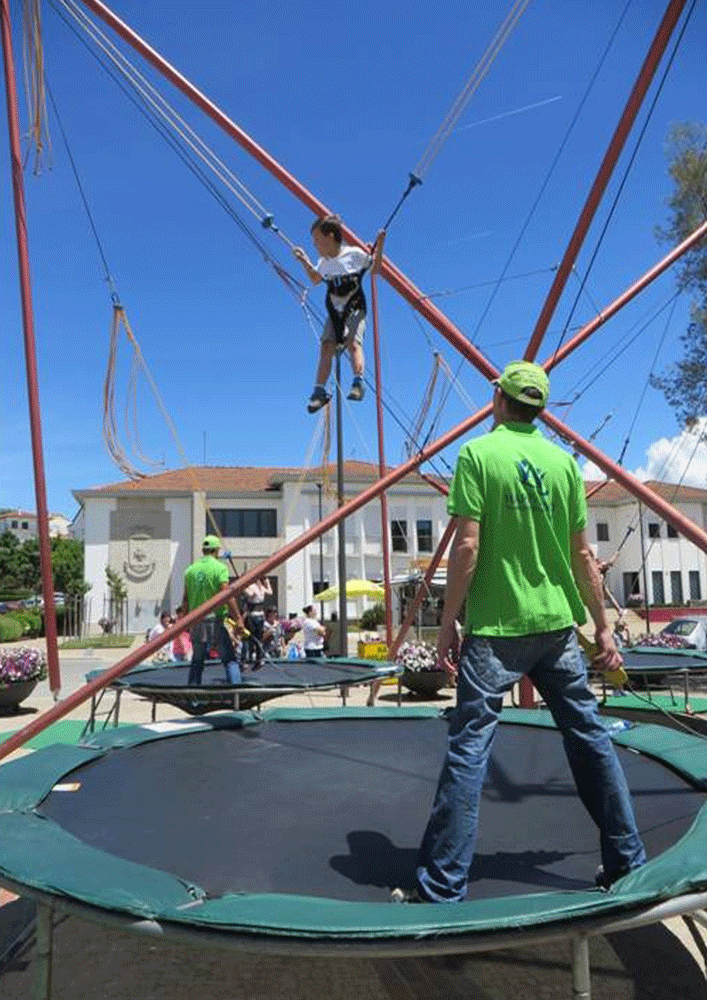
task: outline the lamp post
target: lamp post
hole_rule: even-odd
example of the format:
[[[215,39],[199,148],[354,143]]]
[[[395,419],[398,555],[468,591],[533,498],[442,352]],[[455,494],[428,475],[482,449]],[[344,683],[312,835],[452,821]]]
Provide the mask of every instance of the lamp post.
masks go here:
[[[323,568],[323,537],[321,534],[318,539],[319,545],[319,574],[320,592],[323,588],[324,583]],[[316,482],[318,493],[318,514],[320,523],[323,517],[322,504],[322,482]],[[320,621],[323,621],[324,615],[324,609],[323,602],[320,600]]]

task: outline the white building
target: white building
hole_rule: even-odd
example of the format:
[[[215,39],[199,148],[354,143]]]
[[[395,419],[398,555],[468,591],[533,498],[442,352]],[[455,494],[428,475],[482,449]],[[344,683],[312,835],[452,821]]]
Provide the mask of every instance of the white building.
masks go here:
[[[122,575],[128,590],[128,630],[139,632],[151,626],[162,608],[174,609],[181,599],[183,575],[187,565],[201,554],[201,541],[208,532],[220,535],[238,574],[258,564],[336,509],[334,466],[327,469],[197,467],[75,492],[85,544],[85,578],[91,584],[89,620],[94,629],[107,610],[106,565]],[[605,580],[621,606],[642,601],[644,590],[644,562],[649,604],[701,602],[707,598],[707,557],[615,482],[593,491],[598,484],[588,483],[588,537],[599,559],[615,559]],[[445,496],[415,472],[387,490],[391,575],[399,579],[421,571],[435,552],[448,521]],[[274,570],[271,580],[280,615],[297,614],[322,588],[338,582],[338,533],[335,527]],[[381,506],[377,497],[345,521],[347,578],[383,579]],[[707,527],[707,490],[653,483],[646,484],[701,527]],[[377,465],[352,461],[345,463],[345,498],[357,495],[378,479]],[[425,624],[434,624],[434,600],[426,607]],[[361,605],[349,604],[349,616],[360,614]],[[400,608],[395,606],[394,621],[400,620]]]
[[[707,604],[707,556],[649,508],[635,499],[629,492],[615,482],[610,482],[596,492],[597,483],[587,483],[588,501],[588,536],[600,560],[617,558],[605,578],[610,590],[622,606],[643,603],[646,593],[649,605],[675,604]],[[707,530],[707,490],[652,481],[644,484],[703,530]]]
[[[35,513],[19,510],[3,511],[0,515],[0,534],[8,531],[15,535],[21,543],[38,536],[38,519]],[[49,537],[69,537],[70,533],[69,529],[71,523],[67,517],[60,513],[51,513],[48,518]]]
[[[98,629],[98,620],[108,612],[107,565],[122,575],[128,590],[128,630],[138,632],[152,625],[162,608],[174,609],[181,599],[184,570],[200,553],[204,534],[218,533],[237,573],[258,564],[337,508],[335,493],[336,469],[332,466],[324,469],[195,467],[91,489],[73,491],[82,511],[80,517],[85,545],[85,578],[91,585],[88,614],[91,628]],[[403,576],[432,557],[447,524],[446,497],[420,476],[412,473],[390,489],[387,494],[392,576]],[[271,582],[280,615],[298,614],[318,591],[338,581],[338,529],[333,529],[273,571]],[[345,521],[347,577],[380,580],[383,575],[381,506],[378,497]],[[349,460],[344,471],[346,500],[357,495],[378,479],[378,466]],[[353,618],[362,608],[351,602],[348,612]]]

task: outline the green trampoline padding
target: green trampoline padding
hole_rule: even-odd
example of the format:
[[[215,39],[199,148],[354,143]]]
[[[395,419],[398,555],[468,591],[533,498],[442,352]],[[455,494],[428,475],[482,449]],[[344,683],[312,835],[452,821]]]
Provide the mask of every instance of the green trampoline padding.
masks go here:
[[[80,767],[116,754],[126,754],[126,764],[139,767],[141,745],[193,735],[207,741],[212,734],[236,732],[267,747],[268,725],[305,726],[310,723],[358,720],[366,725],[405,725],[404,738],[414,738],[416,723],[441,717],[436,709],[428,707],[397,708],[271,709],[258,718],[245,712],[202,719],[124,727],[91,735],[75,746],[54,745],[0,767],[0,878],[15,886],[133,917],[244,934],[349,942],[428,937],[508,930],[615,914],[707,888],[707,810],[700,808],[687,832],[677,842],[606,893],[590,889],[547,891],[474,900],[450,906],[394,906],[386,902],[363,902],[286,893],[226,892],[212,899],[203,888],[160,870],[120,858],[89,845],[42,814],[40,805],[53,789],[53,796],[72,796],[72,782],[82,782]],[[653,725],[639,725],[611,736],[618,745],[641,752],[682,775],[694,788],[707,789],[707,739]],[[554,724],[546,711],[506,709],[501,725],[554,729]],[[330,756],[345,755],[344,747],[331,744]],[[179,822],[179,816],[165,816],[165,823]],[[177,751],[178,743],[164,748]],[[321,788],[324,797],[332,790]]]

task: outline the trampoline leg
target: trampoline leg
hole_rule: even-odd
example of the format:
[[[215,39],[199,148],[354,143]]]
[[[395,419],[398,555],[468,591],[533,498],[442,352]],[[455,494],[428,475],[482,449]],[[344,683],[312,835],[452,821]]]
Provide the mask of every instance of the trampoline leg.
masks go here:
[[[52,908],[46,904],[38,903],[37,911],[35,961],[36,973],[36,1000],[51,1000],[52,949],[52,934],[53,912]]]
[[[157,706],[157,702],[154,698],[152,702],[151,713],[151,720],[153,723],[156,722]]]
[[[114,728],[117,728],[119,724],[119,717],[121,698],[122,692],[119,688],[116,692],[116,695],[114,707]]]
[[[573,1000],[591,1000],[590,966],[589,961],[589,941],[587,937],[573,937],[572,942],[572,956]]]
[[[348,689],[344,684],[340,688],[340,693],[342,704],[345,707],[347,703],[347,695]]]

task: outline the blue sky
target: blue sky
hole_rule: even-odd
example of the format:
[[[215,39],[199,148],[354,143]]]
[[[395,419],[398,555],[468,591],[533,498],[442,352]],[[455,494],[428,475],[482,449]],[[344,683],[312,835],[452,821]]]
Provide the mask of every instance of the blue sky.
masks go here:
[[[226,213],[159,136],[57,14],[59,0],[43,7],[46,73],[117,289],[190,462],[216,465],[301,465],[322,455],[312,444],[317,421],[305,411],[318,352],[300,306]],[[425,293],[450,292],[434,300],[498,367],[521,355],[630,89],[665,7],[652,0],[592,2],[532,0],[435,162],[391,226],[385,251]],[[361,236],[372,239],[511,5],[503,2],[340,2],[203,0],[199,3],[115,0],[112,8]],[[103,389],[111,316],[109,288],[55,118],[50,111],[53,167],[25,177],[49,508],[73,515],[72,489],[121,480],[102,440]],[[635,335],[675,291],[674,274],[669,272],[554,372],[552,405],[579,398],[553,410],[589,438],[611,413],[595,442],[615,459],[629,437],[624,466],[653,477],[676,445],[691,453],[661,395],[645,385],[653,363],[659,371],[678,358],[689,303],[681,297],[666,327],[667,309]],[[654,238],[669,192],[664,140],[671,123],[706,119],[703,79],[707,41],[707,9],[697,4],[655,108],[570,324],[584,323],[669,250]],[[398,419],[409,424],[419,408],[437,349],[458,376],[438,418],[436,435],[458,423],[490,397],[485,380],[383,283],[380,292],[383,380]],[[0,256],[4,357],[0,372],[0,506],[35,507],[5,127],[0,130],[0,226],[6,252]],[[228,164],[290,238],[309,247],[310,212],[121,43],[128,56]],[[139,392],[138,425],[143,452],[173,468],[183,463],[145,381]],[[372,394],[345,410],[345,456],[377,462],[375,409]],[[623,11],[614,42],[490,308],[489,298]],[[655,82],[576,265],[583,276],[656,88]],[[571,280],[540,352],[541,361],[555,349],[580,285]],[[234,203],[274,256],[294,274],[300,274],[287,248]],[[386,458],[394,466],[403,459],[404,435],[397,422],[386,416]],[[126,397],[127,352],[124,341],[116,395],[121,407]],[[699,450],[686,480],[703,484],[707,463]],[[20,17],[15,17],[16,57],[20,71]],[[683,473],[674,462],[664,476],[675,481]],[[596,378],[621,344],[626,350]],[[311,298],[321,311],[323,293],[317,288]],[[456,444],[443,457],[453,465]]]

